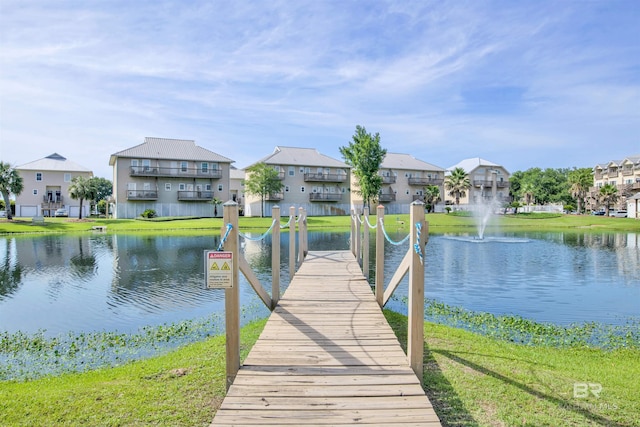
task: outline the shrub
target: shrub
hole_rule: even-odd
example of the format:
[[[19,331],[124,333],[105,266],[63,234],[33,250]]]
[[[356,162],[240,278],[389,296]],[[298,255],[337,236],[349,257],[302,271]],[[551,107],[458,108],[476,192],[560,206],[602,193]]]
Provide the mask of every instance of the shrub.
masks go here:
[[[144,218],[152,218],[156,217],[156,211],[152,209],[147,209],[140,215]]]

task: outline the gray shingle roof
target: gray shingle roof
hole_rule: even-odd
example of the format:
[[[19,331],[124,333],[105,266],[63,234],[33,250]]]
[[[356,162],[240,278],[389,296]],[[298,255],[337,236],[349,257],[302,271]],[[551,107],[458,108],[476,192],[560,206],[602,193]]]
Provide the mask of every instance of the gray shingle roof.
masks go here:
[[[196,145],[194,140],[185,140],[162,138],[146,137],[144,143],[116,153],[112,154],[110,160],[110,165],[114,165],[116,157],[122,157],[156,159],[189,160],[194,161],[229,162],[230,164],[233,160]]]
[[[322,154],[318,150],[311,148],[306,148],[288,147],[276,146],[274,152],[250,166],[259,163],[264,163],[272,165],[291,165],[317,167],[326,167],[349,168],[348,164]]]
[[[381,165],[381,168],[386,169],[399,169],[404,170],[427,171],[444,171],[445,169],[423,161],[416,158],[408,154],[392,153],[387,152],[387,153]]]
[[[503,166],[478,157],[474,158],[471,158],[463,160],[457,164],[447,168],[447,171],[451,171],[456,168],[460,167],[469,173],[477,168],[482,166],[499,167],[503,167]]]
[[[92,173],[92,170],[71,161],[62,156],[57,153],[53,153],[47,157],[16,167],[17,170],[26,170],[49,171],[79,172],[87,172]]]

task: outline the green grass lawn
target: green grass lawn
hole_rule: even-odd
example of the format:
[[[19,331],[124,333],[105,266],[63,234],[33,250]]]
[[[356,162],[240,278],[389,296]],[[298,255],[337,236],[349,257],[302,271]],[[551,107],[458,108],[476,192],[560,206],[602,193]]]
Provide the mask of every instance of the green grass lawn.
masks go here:
[[[640,417],[640,349],[611,351],[583,348],[561,348],[521,345],[441,325],[425,323],[424,387],[444,426],[635,426]],[[176,350],[168,354],[111,368],[22,382],[0,382],[0,426],[50,426],[147,426],[151,425],[208,426],[225,395],[225,355],[224,336],[218,336]],[[242,353],[244,358],[266,323],[260,320],[242,328]],[[386,316],[404,346],[406,342],[407,317],[387,310]],[[600,395],[583,398],[581,388],[574,397],[574,384],[599,384],[602,388]]]
[[[92,218],[80,221],[73,218],[45,218],[45,225],[33,225],[30,218],[18,218],[12,221],[0,220],[0,234],[15,233],[70,232],[90,232],[93,226],[107,226],[107,233],[131,232],[172,233],[188,234],[193,232],[219,234],[223,222],[221,218],[161,218],[154,220],[124,219],[106,219]],[[496,216],[489,222],[488,231],[512,231],[533,229],[542,230],[572,229],[586,231],[623,231],[640,232],[640,221],[629,218],[612,218],[600,216],[580,215],[555,215],[517,214],[519,215]],[[475,228],[474,218],[449,214],[427,214],[426,218],[432,231],[437,233],[471,231]],[[309,217],[307,222],[309,230],[318,230],[329,229],[343,231],[350,231],[350,216],[324,216],[322,217]],[[388,231],[409,232],[409,215],[385,215],[385,227]],[[240,217],[239,226],[241,230],[267,230],[272,222],[272,218]],[[287,223],[288,217],[282,216],[282,224]],[[373,216],[370,221],[375,222]]]

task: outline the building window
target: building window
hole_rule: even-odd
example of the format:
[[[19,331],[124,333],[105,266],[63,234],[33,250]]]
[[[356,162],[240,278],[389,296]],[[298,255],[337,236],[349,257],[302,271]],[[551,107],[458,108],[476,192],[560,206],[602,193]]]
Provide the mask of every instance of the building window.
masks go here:
[[[186,189],[186,185],[183,183],[179,183],[179,191],[185,191]]]
[[[201,172],[204,174],[208,173],[208,170],[209,164],[205,162],[201,163]]]
[[[171,191],[171,183],[165,183],[165,191]]]
[[[180,168],[181,172],[187,172],[188,166],[188,162],[184,161],[181,162],[181,166]]]
[[[409,195],[410,194],[409,190],[406,190],[406,195]]]
[[[36,189],[33,190],[33,195],[37,195],[38,194],[38,190]]]
[[[206,184],[205,187],[205,191],[211,191],[211,184]]]
[[[218,190],[219,192],[223,191],[223,184],[219,184],[218,186]]]
[[[142,165],[143,169],[145,172],[149,172],[151,168],[150,167],[150,160],[148,159],[143,159],[142,161]]]
[[[245,182],[243,179],[240,184],[242,188],[243,187],[245,186]]]
[[[290,176],[294,176],[295,174],[295,167],[293,166],[289,166],[288,171],[288,175]]]
[[[65,173],[64,176],[64,182],[70,182],[71,180],[71,174],[69,173]]]
[[[40,172],[36,172],[36,181],[42,181],[43,174]]]
[[[306,187],[302,186],[300,188],[301,193],[304,193],[305,192],[305,188]]]
[[[299,171],[302,175],[304,172],[304,168],[302,167],[301,166]]]
[[[289,192],[290,190],[289,186],[287,186],[289,185],[285,186],[285,192]]]

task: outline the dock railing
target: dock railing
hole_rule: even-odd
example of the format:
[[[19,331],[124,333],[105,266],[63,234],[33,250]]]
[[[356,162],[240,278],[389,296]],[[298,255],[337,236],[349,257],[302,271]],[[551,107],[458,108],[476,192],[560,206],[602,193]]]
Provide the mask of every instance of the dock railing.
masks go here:
[[[226,383],[227,389],[231,386],[240,368],[240,309],[239,272],[243,274],[267,308],[274,310],[280,298],[280,229],[289,227],[289,260],[290,280],[295,274],[297,265],[298,269],[308,252],[307,226],[306,211],[300,207],[297,219],[295,219],[295,208],[291,206],[288,223],[281,227],[280,222],[280,207],[276,206],[272,207],[272,223],[268,230],[259,237],[255,238],[242,233],[238,226],[238,204],[232,201],[223,204],[223,226],[221,230],[221,240],[217,251],[231,252],[232,256],[231,271],[231,287],[225,288],[226,355]],[[249,240],[258,241],[263,239],[272,232],[272,279],[271,296],[265,289],[240,250],[239,237]],[[296,223],[297,224],[298,256],[296,260]]]
[[[417,200],[410,205],[410,227],[408,235],[399,241],[392,240],[384,227],[384,206],[378,206],[376,210],[376,225],[370,224],[368,211],[364,208],[363,219],[352,209],[351,238],[350,249],[361,265],[365,277],[369,277],[370,230],[376,229],[375,249],[375,292],[376,300],[381,308],[385,306],[404,277],[409,273],[408,294],[408,324],[407,357],[414,372],[421,380],[423,372],[424,338],[424,317],[425,253],[425,246],[428,239],[428,224],[425,220],[424,205],[421,201]],[[391,244],[400,246],[409,240],[409,248],[385,289],[384,248],[384,239]]]

